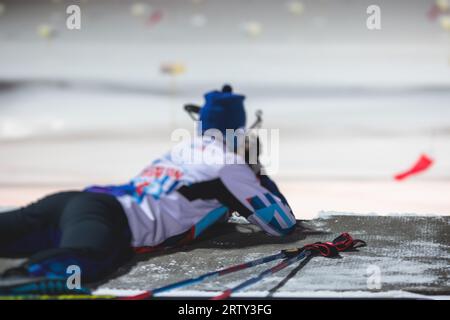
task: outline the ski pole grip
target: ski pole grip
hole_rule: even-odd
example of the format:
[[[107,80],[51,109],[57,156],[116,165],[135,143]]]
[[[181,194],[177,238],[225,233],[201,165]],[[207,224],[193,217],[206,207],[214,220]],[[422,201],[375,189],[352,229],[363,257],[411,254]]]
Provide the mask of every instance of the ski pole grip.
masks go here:
[[[282,250],[282,252],[285,256],[289,258],[298,255],[302,250],[303,252],[303,248],[292,248],[288,249]]]
[[[353,239],[351,235],[348,233],[343,233],[335,239],[333,240],[332,245],[339,251],[344,251],[349,249],[353,249],[361,247],[366,246],[366,242],[362,240],[357,239]]]

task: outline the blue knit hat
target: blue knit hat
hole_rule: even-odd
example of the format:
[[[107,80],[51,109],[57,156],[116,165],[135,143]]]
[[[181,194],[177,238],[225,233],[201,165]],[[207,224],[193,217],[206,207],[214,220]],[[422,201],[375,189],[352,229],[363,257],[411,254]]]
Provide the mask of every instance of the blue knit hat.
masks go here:
[[[226,133],[226,129],[233,129],[244,128],[246,124],[246,115],[243,102],[246,96],[234,94],[229,86],[224,86],[223,91],[212,91],[205,94],[205,103],[200,112],[200,120],[202,123],[202,134],[209,129],[217,129],[225,135]]]

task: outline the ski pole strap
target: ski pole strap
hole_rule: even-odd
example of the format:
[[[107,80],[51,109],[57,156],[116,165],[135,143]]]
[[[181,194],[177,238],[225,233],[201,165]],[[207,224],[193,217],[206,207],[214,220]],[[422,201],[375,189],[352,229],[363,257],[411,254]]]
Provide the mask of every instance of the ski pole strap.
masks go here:
[[[366,242],[362,240],[357,239],[353,239],[349,233],[343,233],[331,242],[317,242],[312,244],[308,244],[300,248],[283,250],[282,252],[288,257],[296,255],[304,251],[308,250],[316,254],[321,255],[325,257],[332,257],[337,256],[339,252],[350,250],[366,246]]]
[[[353,239],[349,233],[342,233],[341,235],[334,239],[332,243],[330,244],[332,245],[336,248],[338,252],[356,249],[361,247],[365,247],[367,245],[365,241],[358,239]]]

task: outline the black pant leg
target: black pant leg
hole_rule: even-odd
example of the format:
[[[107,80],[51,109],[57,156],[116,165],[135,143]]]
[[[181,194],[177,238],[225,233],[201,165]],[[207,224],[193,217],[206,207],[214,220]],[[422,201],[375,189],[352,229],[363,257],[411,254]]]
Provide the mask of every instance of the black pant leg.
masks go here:
[[[57,246],[59,241],[58,228],[61,215],[65,207],[71,200],[82,192],[76,191],[70,191],[68,192],[61,192],[47,196],[31,204],[16,210],[0,213],[0,256],[20,254],[31,254],[40,250],[52,248]]]
[[[87,248],[94,251],[99,251],[110,252],[125,247],[129,248],[130,244],[128,221],[121,205],[115,197],[110,195],[97,193],[83,192],[71,200],[65,208],[60,219],[59,226],[62,232],[60,248]]]
[[[59,221],[59,227],[62,233],[59,248],[44,251],[32,256],[29,261],[29,268],[35,276],[49,275],[64,276],[65,271],[69,265],[77,265],[81,269],[83,281],[97,281],[107,274],[115,270],[130,258],[132,254],[130,243],[131,237],[127,219],[121,205],[115,197],[104,194],[84,192],[73,197],[65,207]]]

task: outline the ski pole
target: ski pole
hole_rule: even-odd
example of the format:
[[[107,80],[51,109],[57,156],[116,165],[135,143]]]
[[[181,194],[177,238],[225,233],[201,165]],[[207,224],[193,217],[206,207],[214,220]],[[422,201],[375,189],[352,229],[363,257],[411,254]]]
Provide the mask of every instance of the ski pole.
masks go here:
[[[134,296],[124,297],[123,300],[134,300],[147,299],[152,297],[160,293],[179,288],[187,286],[196,284],[202,282],[207,279],[225,275],[259,265],[267,263],[272,261],[281,259],[286,258],[287,254],[287,250],[280,251],[280,253],[260,258],[255,260],[240,264],[232,266],[222,269],[204,274],[193,278],[187,279],[154,289],[146,291],[140,294]]]
[[[318,254],[327,257],[337,256],[339,252],[366,246],[366,244],[363,240],[354,239],[347,233],[343,233],[331,242],[318,242],[306,245],[298,250],[298,253],[292,252],[291,254],[287,253],[287,258],[276,265],[270,268],[232,288],[224,291],[220,294],[210,299],[213,300],[221,300],[229,298],[232,294],[258,282],[264,278],[277,272],[297,262],[314,254]]]
[[[328,257],[336,255],[340,252],[364,246],[366,245],[365,241],[353,239],[348,233],[344,233],[331,242],[308,244],[301,248],[283,250],[276,254],[264,257],[251,261],[204,274],[194,278],[184,280],[158,288],[152,290],[148,290],[140,294],[131,296],[124,297],[111,295],[51,295],[26,295],[0,296],[0,299],[35,299],[42,300],[53,299],[76,300],[105,299],[128,300],[138,300],[151,298],[156,294],[194,284],[199,283],[207,279],[228,274],[273,261],[283,259],[283,261],[254,277],[231,289],[226,290],[220,295],[214,298],[214,300],[225,299],[229,297],[233,293],[251,285],[259,281],[265,277],[281,270],[296,262],[308,257],[318,254]]]
[[[289,265],[298,261],[314,252],[327,257],[335,255],[340,251],[344,251],[350,248],[356,248],[365,245],[365,241],[355,240],[347,233],[343,233],[331,242],[309,244],[299,248],[283,250],[280,253],[264,257],[248,262],[232,266],[198,276],[194,278],[187,279],[154,289],[146,291],[137,295],[119,298],[122,300],[138,300],[151,298],[160,293],[179,288],[199,283],[207,279],[221,276],[280,259],[285,259],[277,265],[271,268],[261,277],[255,277],[249,285],[258,281],[268,275],[283,269]]]
[[[300,253],[294,256],[286,259],[281,262],[273,267],[266,270],[262,272],[258,275],[247,280],[238,285],[233,288],[225,290],[221,294],[210,299],[211,300],[223,300],[229,298],[231,294],[241,290],[261,280],[266,277],[275,273],[307,257],[313,253],[309,250],[307,250]]]
[[[95,299],[106,299],[129,300],[140,300],[152,298],[157,294],[171,290],[199,283],[207,279],[225,275],[259,265],[273,261],[286,258],[290,254],[296,252],[296,248],[291,250],[283,250],[276,254],[264,257],[244,263],[232,266],[215,271],[206,273],[202,275],[193,278],[187,279],[164,286],[154,289],[145,291],[139,294],[130,296],[97,295],[66,295],[68,294],[54,296],[44,295],[15,295],[13,299],[36,299],[40,300],[53,299],[78,299],[82,300]],[[11,296],[0,296],[0,299],[11,299]]]

